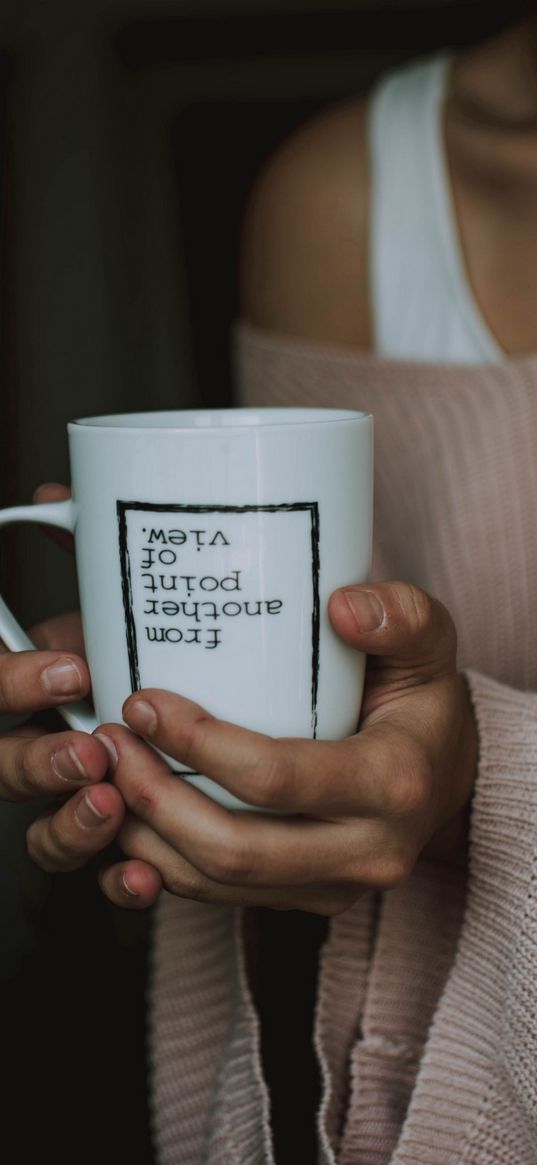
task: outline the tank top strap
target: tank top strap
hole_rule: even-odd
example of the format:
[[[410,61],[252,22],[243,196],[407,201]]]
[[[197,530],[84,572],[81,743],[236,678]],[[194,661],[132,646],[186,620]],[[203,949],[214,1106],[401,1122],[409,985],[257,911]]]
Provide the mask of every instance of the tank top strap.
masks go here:
[[[501,361],[502,354],[478,309],[467,281],[451,200],[449,179],[441,137],[441,115],[450,60],[447,53],[410,64],[382,77],[372,95],[369,107],[369,138],[371,185],[370,242],[370,275],[376,352],[390,358],[477,363]]]

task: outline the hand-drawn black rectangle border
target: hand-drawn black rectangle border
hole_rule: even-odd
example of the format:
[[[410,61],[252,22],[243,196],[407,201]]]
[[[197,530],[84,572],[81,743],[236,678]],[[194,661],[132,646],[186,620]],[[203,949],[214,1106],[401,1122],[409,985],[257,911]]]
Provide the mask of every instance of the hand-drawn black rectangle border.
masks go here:
[[[319,672],[319,642],[320,620],[319,583],[319,508],[317,502],[300,502],[270,505],[249,505],[239,506],[147,503],[117,500],[117,508],[123,603],[125,612],[126,630],[131,686],[133,692],[141,689],[136,630],[133,608],[131,574],[127,537],[127,511],[132,510],[171,514],[180,513],[206,514],[215,513],[284,513],[309,511],[311,520],[311,546],[313,599],[312,612],[312,679],[311,688],[312,710],[312,738],[316,739],[317,723],[317,707]]]

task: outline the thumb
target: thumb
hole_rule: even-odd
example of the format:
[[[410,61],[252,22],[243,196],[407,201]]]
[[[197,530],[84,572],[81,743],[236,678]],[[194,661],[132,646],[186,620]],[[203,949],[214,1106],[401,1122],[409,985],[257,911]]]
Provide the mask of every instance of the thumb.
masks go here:
[[[443,604],[412,583],[396,581],[386,583],[349,586],[335,591],[329,599],[328,612],[334,630],[348,644],[371,655],[386,657],[419,667],[438,669],[455,666],[456,650],[456,632],[452,619]]]

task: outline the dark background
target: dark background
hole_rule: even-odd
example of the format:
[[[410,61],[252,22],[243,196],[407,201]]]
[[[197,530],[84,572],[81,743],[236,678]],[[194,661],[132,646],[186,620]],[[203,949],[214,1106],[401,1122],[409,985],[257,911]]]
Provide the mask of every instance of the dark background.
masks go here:
[[[1,488],[4,502],[27,500],[38,482],[68,478],[65,421],[77,415],[195,403],[226,404],[232,392],[228,353],[229,327],[237,312],[235,272],[241,212],[249,186],[261,162],[288,132],[323,105],[368,88],[383,69],[416,55],[470,43],[504,25],[524,4],[488,3],[483,0],[413,0],[341,0],[334,6],[314,0],[189,1],[140,3],[85,0],[79,7],[64,0],[4,0],[0,26],[3,144],[0,174],[2,195],[1,360],[3,368]],[[20,546],[18,573],[11,562],[11,598],[26,625],[73,603],[74,574],[38,532],[30,528],[15,537]]]
[[[253,178],[264,158],[290,130],[325,104],[367,89],[385,67],[441,47],[466,45],[493,31],[517,13],[516,4],[386,0],[340,3],[186,3],[72,3],[4,0],[0,21],[0,230],[1,505],[26,501],[40,480],[68,480],[64,424],[70,417],[93,413],[231,402],[229,331],[237,312],[236,263],[242,208]],[[0,808],[0,972],[0,1035],[6,1080],[2,1093],[2,1150],[12,1165],[51,1154],[56,1162],[151,1163],[145,1091],[144,1000],[150,919],[112,910],[97,893],[93,873],[53,878],[42,876],[24,857],[23,829],[36,807]],[[25,625],[77,602],[72,563],[37,530],[1,536],[1,583]]]

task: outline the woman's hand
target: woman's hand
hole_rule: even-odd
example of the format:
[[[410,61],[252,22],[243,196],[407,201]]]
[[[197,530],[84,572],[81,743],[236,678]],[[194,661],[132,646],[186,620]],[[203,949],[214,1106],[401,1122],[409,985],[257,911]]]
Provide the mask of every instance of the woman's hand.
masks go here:
[[[33,715],[84,698],[90,690],[90,677],[85,660],[80,615],[75,612],[49,620],[31,629],[28,634],[39,650],[10,653],[0,644],[0,717],[29,717],[29,721],[0,732],[0,800],[15,802],[54,798],[61,802],[60,807],[47,812],[29,827],[27,837],[30,856],[44,868],[52,871],[73,869],[83,865],[109,844],[117,832],[124,816],[124,805],[118,790],[101,782],[107,771],[108,757],[105,747],[96,737],[74,730],[48,733],[30,719]],[[69,495],[69,489],[58,484],[39,489],[36,500],[40,502],[61,500]]]
[[[370,655],[360,732],[340,743],[270,738],[218,720],[194,703],[165,691],[145,690],[127,699],[123,716],[131,729],[169,755],[206,774],[241,799],[263,809],[285,811],[288,817],[226,811],[190,784],[171,776],[165,762],[128,730],[112,723],[97,730],[115,759],[114,782],[130,811],[118,839],[127,856],[137,860],[107,867],[100,876],[103,889],[112,901],[125,905],[125,881],[131,888],[133,906],[149,904],[159,891],[150,878],[158,871],[166,888],[178,896],[216,903],[303,910],[329,915],[342,912],[358,898],[364,887],[391,888],[409,876],[417,857],[437,832],[459,815],[471,796],[477,764],[477,732],[465,681],[456,671],[456,634],[446,608],[414,586],[404,583],[347,587],[331,596],[329,614],[334,628],[346,642]]]
[[[117,789],[100,783],[107,772],[108,757],[104,746],[94,737],[79,731],[69,730],[49,733],[31,720],[0,733],[0,800],[17,802],[47,797],[61,799],[62,805],[53,812],[48,812],[30,825],[27,836],[29,855],[48,871],[74,869],[84,864],[112,840],[123,818],[124,806]],[[54,619],[31,630],[30,635],[35,642],[43,644],[44,650],[0,654],[0,715],[24,715],[28,716],[72,702],[87,695],[91,679],[83,655],[72,648],[80,637],[78,616],[73,614]]]

